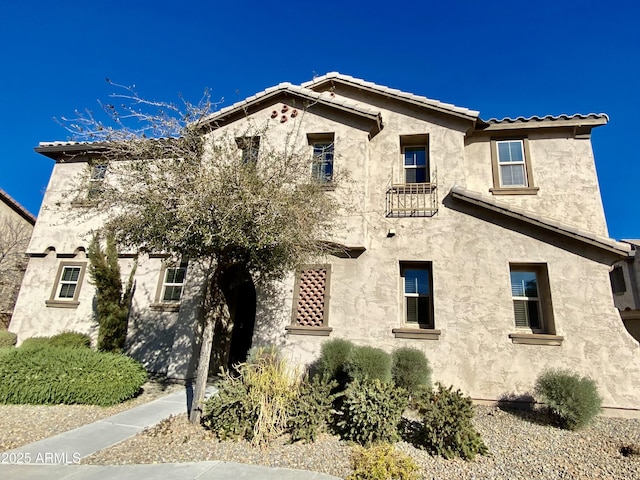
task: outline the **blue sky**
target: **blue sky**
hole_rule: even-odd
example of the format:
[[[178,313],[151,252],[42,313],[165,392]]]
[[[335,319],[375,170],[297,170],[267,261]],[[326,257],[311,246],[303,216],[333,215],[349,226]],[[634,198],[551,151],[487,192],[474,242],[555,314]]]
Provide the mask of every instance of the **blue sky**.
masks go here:
[[[430,2],[398,0],[288,2],[276,1],[191,2],[118,0],[102,1],[7,1],[0,15],[0,44],[3,73],[0,77],[3,153],[0,159],[0,186],[36,215],[53,166],[52,161],[32,151],[39,141],[67,140],[69,134],[52,119],[73,113],[74,109],[97,108],[97,99],[106,99],[113,89],[104,80],[106,76],[121,84],[134,84],[145,98],[175,101],[179,92],[195,102],[206,87],[227,105],[284,81],[299,83],[328,72],[335,71],[480,111],[481,118],[602,112],[611,116],[609,125],[595,129],[592,140],[610,236],[617,238],[640,238],[640,198],[636,119],[640,108],[640,2],[628,0],[614,2],[562,0],[529,2],[496,0],[488,2],[454,0]]]

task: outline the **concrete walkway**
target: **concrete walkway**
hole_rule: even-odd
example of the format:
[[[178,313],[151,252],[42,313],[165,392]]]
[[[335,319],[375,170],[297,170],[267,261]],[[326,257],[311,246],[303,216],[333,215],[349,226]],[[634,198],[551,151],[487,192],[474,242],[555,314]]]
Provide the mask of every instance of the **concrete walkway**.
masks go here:
[[[22,447],[0,453],[0,478],[25,480],[54,479],[82,480],[89,479],[168,479],[172,478],[205,480],[240,479],[326,480],[338,478],[328,475],[309,471],[266,467],[228,462],[214,461],[194,463],[177,463],[138,465],[116,465],[112,466],[78,465],[80,460],[98,451],[115,445],[170,416],[186,412],[187,398],[183,390],[101,420]]]

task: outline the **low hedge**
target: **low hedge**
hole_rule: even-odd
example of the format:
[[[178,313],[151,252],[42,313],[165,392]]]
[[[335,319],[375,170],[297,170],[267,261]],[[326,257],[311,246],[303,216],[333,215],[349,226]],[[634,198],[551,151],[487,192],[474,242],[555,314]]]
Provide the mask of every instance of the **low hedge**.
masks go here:
[[[43,348],[52,346],[57,347],[91,348],[91,338],[87,335],[82,333],[69,331],[70,332],[65,332],[49,337],[31,337],[24,340],[19,348]]]
[[[107,406],[119,403],[136,395],[147,378],[146,372],[140,363],[124,355],[99,352],[86,348],[69,348],[49,346],[37,349],[7,349],[0,351],[0,404],[87,404]]]
[[[0,348],[10,347],[15,346],[16,342],[17,342],[17,338],[16,334],[13,333],[5,330],[0,330]]]

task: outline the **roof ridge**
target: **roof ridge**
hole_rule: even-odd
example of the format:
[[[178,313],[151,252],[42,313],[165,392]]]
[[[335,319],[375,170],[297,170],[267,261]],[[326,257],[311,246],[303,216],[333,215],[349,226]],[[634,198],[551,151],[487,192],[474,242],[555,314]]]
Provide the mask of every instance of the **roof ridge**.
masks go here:
[[[343,81],[382,92],[394,96],[419,102],[431,106],[440,108],[469,117],[478,117],[479,111],[469,109],[465,107],[460,107],[453,104],[419,95],[382,85],[359,78],[337,72],[330,72],[322,76],[316,77],[309,81],[303,82],[300,86],[305,88],[325,82],[332,79],[339,79]]]

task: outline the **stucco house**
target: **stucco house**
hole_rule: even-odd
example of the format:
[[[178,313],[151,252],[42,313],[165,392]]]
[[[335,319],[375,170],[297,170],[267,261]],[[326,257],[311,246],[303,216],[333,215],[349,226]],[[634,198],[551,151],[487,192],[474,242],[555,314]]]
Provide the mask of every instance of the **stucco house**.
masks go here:
[[[623,322],[630,334],[640,343],[640,258],[638,255],[638,249],[640,249],[640,240],[635,240],[623,240],[624,243],[628,243],[636,255],[616,262],[610,272],[610,277],[611,285],[614,297],[614,304],[619,311]]]
[[[301,267],[267,297],[249,286],[241,292],[244,308],[236,314],[234,335],[245,338],[243,345],[277,344],[301,365],[314,360],[326,338],[344,338],[389,350],[405,345],[423,350],[432,364],[435,380],[454,385],[477,400],[495,400],[506,394],[530,391],[538,374],[548,368],[567,368],[595,378],[607,408],[632,414],[640,412],[640,346],[626,330],[612,301],[609,279],[611,264],[632,257],[631,245],[609,239],[590,140],[592,129],[607,124],[606,114],[569,115],[481,120],[479,112],[331,72],[298,86],[286,83],[264,90],[211,116],[211,142],[221,133],[241,136],[249,122],[266,126],[272,144],[296,131],[298,145],[308,149],[309,173],[351,204],[349,213],[336,220],[341,226],[333,241],[342,246],[341,253]],[[77,206],[63,193],[68,182],[96,158],[89,145],[57,142],[43,143],[35,150],[56,161],[29,249],[30,260],[11,327],[21,338],[67,330],[91,331],[94,288],[87,282],[87,231],[96,226],[65,215]],[[128,343],[131,352],[151,369],[177,379],[194,375],[194,318],[198,277],[188,264],[167,264],[160,255],[140,258]],[[244,155],[260,161],[260,137],[237,142]],[[350,173],[349,183],[332,185],[334,166]],[[123,274],[128,274],[132,259],[122,256]],[[106,172],[94,171],[98,181]]]
[[[7,329],[11,320],[15,303],[27,263],[26,251],[36,218],[6,192],[0,188],[0,328]]]

